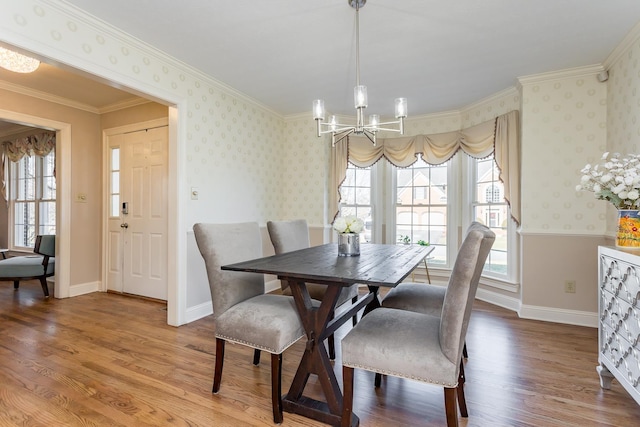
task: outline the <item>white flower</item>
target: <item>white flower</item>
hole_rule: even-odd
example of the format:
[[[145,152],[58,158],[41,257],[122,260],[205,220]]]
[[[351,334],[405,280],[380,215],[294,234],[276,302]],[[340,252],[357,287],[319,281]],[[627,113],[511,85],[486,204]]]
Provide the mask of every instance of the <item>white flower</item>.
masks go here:
[[[592,191],[597,199],[609,201],[618,209],[640,209],[640,155],[632,154],[622,158],[618,152],[611,155],[607,152],[603,154],[600,163],[593,165],[587,164],[580,171],[580,184],[576,187],[576,191]]]
[[[339,233],[360,233],[364,228],[364,221],[356,216],[351,215],[349,216],[336,218],[333,224],[333,228]]]
[[[347,228],[347,224],[345,218],[339,217],[337,218],[336,218],[333,224],[333,228],[338,232],[340,233],[344,233]]]

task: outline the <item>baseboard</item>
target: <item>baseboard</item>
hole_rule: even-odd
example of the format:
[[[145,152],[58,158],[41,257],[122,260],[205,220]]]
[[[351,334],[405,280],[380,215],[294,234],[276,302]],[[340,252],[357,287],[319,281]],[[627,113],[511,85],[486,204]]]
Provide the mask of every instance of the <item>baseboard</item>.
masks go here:
[[[71,285],[69,287],[69,297],[74,297],[82,295],[100,291],[101,283],[99,280],[94,282],[90,282],[81,284]]]
[[[599,317],[597,312],[588,312],[584,311],[570,310],[547,307],[523,305],[518,313],[520,318],[567,324],[590,327],[594,328],[598,327],[598,321]]]
[[[598,314],[595,312],[589,312],[554,308],[540,306],[522,305],[519,299],[507,296],[481,288],[477,290],[476,298],[483,301],[508,309],[517,313],[520,318],[534,320],[590,327],[598,327]]]
[[[186,313],[186,322],[184,323],[189,323],[195,321],[213,314],[213,309],[211,301],[208,301],[192,307],[187,308]]]
[[[477,299],[505,308],[515,312],[519,311],[521,307],[521,303],[519,299],[498,293],[482,288],[478,288],[476,295]]]

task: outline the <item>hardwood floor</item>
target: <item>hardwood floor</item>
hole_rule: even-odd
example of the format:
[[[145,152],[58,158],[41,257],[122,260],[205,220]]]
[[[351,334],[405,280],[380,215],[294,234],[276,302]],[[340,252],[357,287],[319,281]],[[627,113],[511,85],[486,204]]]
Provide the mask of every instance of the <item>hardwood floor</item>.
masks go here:
[[[97,293],[64,300],[44,300],[38,281],[21,283],[19,291],[14,292],[11,282],[0,282],[0,426],[272,426],[270,391],[269,358],[264,356],[259,368],[252,365],[252,350],[243,346],[228,344],[220,394],[211,394],[215,346],[211,316],[178,328],[166,326],[166,307],[156,302],[111,294]],[[640,407],[615,380],[611,390],[601,390],[595,369],[597,362],[597,329],[518,319],[512,312],[478,301],[475,305],[467,338],[470,358],[465,362],[468,419],[459,418],[461,426],[632,426],[640,424]],[[419,383],[390,377],[384,379],[380,389],[373,388],[373,374],[356,370],[354,412],[360,416],[362,426],[446,426],[442,389]],[[302,351],[301,341],[284,353],[283,372],[283,390],[287,390]],[[285,413],[283,426],[317,426],[324,425],[293,414]],[[318,382],[311,377],[306,394],[322,398]],[[349,332],[349,321],[336,336]],[[341,367],[336,363],[336,373],[341,380]],[[341,348],[337,344],[338,362]]]

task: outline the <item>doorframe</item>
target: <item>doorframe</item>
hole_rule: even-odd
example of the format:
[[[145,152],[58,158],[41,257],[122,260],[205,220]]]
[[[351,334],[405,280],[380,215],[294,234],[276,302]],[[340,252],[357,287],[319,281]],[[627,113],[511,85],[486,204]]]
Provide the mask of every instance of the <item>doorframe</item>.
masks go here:
[[[71,124],[52,120],[8,110],[0,109],[0,119],[11,121],[20,124],[56,131],[56,258],[54,298],[66,298],[70,296],[70,261],[71,245],[70,241],[71,207]]]
[[[110,253],[108,220],[109,222],[110,170],[109,138],[115,135],[139,131],[162,126],[169,126],[169,117],[156,119],[111,128],[103,129],[102,134],[102,156],[103,160],[102,169],[102,200],[103,206],[101,218],[102,218],[102,239],[103,245],[102,256],[101,281],[100,290],[104,292],[108,291],[107,280],[108,258]],[[166,239],[167,251],[167,262],[165,266],[167,270],[165,273],[167,290],[167,304],[170,298],[169,295],[169,284],[170,280],[169,275],[169,238]],[[169,199],[167,198],[166,212],[167,224],[167,236],[169,233]],[[169,163],[169,142],[167,139],[167,167]],[[169,183],[169,167],[165,172],[165,177]]]

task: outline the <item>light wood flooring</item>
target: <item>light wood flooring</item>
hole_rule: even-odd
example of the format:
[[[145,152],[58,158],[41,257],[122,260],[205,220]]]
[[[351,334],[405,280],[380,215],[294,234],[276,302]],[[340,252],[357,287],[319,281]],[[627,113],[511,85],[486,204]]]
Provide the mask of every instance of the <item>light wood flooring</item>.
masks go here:
[[[272,426],[270,392],[269,359],[265,354],[259,367],[252,366],[252,349],[228,344],[220,394],[211,394],[215,346],[211,316],[178,328],[166,326],[166,307],[160,303],[112,294],[98,293],[62,300],[44,300],[38,282],[24,282],[17,293],[10,282],[0,282],[0,426]],[[615,380],[611,390],[601,390],[595,369],[597,362],[597,329],[518,319],[517,314],[479,301],[475,305],[467,340],[470,358],[465,362],[468,419],[459,418],[461,426],[495,427],[500,426],[640,426],[640,407]],[[408,380],[385,378],[380,389],[373,388],[373,374],[356,370],[354,412],[360,416],[361,426],[446,426],[442,389]],[[299,342],[284,353],[283,373],[283,391],[287,391],[304,345]],[[285,413],[283,426],[319,426],[324,425],[293,414]],[[320,398],[323,394],[313,375],[306,390],[307,394]],[[339,344],[335,371],[341,380]],[[349,324],[338,330],[338,335],[348,332]]]

